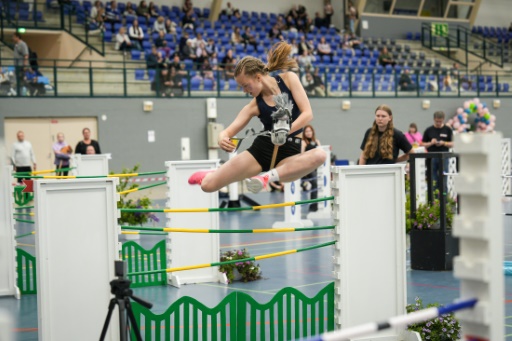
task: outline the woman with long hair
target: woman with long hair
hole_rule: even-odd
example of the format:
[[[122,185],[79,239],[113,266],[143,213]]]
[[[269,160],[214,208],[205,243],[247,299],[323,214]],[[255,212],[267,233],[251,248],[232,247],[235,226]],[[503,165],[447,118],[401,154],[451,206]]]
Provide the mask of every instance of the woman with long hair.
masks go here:
[[[301,151],[306,152],[320,146],[320,141],[316,137],[314,128],[310,125],[306,125],[304,128],[302,140],[302,146]],[[317,190],[318,188],[317,173],[316,169],[310,173],[303,177],[302,186],[304,190],[309,191],[310,199],[316,199],[318,194]],[[309,205],[309,211],[312,212],[317,211],[318,207],[318,203],[314,203]]]
[[[412,147],[402,132],[395,128],[393,124],[393,115],[390,107],[386,105],[379,105],[375,112],[375,120],[372,127],[366,131],[361,147],[362,152],[359,159],[359,165],[372,164],[391,164],[408,160]],[[399,156],[399,150],[401,150],[405,153]]]
[[[237,148],[231,139],[246,127],[253,117],[258,117],[269,134],[259,135],[248,149],[228,161],[215,171],[198,171],[189,178],[189,184],[200,184],[204,192],[214,192],[231,183],[247,179],[246,184],[251,192],[256,193],[267,187],[267,183],[277,181],[288,182],[293,181],[311,172],[324,162],[326,155],[321,149],[316,148],[301,154],[301,142],[303,127],[311,121],[313,115],[310,103],[299,79],[295,73],[286,71],[274,76],[269,75],[272,71],[296,69],[298,64],[290,57],[291,46],[284,42],[279,42],[269,51],[267,64],[256,58],[249,56],[244,57],[236,66],[234,74],[236,83],[248,94],[254,98],[239,113],[233,122],[219,134],[218,141],[219,147],[226,152],[233,152]],[[281,101],[285,96],[290,100],[284,110]],[[289,122],[287,129],[283,129],[282,122]],[[289,118],[282,121],[283,113]]]

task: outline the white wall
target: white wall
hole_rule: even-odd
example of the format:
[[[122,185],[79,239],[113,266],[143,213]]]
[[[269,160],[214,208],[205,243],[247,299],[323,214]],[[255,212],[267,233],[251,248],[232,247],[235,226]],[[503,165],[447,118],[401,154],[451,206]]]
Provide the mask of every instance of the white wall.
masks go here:
[[[508,0],[482,0],[474,25],[487,26],[497,26],[508,27],[512,21],[511,10],[512,1]]]

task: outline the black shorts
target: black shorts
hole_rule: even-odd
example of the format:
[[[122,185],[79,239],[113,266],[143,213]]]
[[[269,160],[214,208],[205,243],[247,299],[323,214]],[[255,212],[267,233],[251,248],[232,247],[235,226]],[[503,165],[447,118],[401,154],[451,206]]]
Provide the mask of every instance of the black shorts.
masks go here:
[[[247,150],[256,160],[262,168],[262,171],[268,171],[270,168],[274,146],[271,140],[270,136],[258,136]],[[279,164],[279,162],[288,157],[300,154],[301,150],[301,138],[297,137],[288,137],[285,145],[279,146],[274,166]]]

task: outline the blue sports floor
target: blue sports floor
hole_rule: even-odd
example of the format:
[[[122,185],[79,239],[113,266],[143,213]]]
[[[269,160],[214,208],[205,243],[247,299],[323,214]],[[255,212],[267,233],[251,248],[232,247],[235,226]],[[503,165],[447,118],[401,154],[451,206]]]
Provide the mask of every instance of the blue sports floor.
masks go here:
[[[155,304],[152,310],[156,314],[164,312],[171,303],[182,296],[192,296],[210,307],[217,304],[231,291],[242,291],[250,294],[259,302],[267,302],[277,291],[286,286],[292,286],[299,289],[307,295],[312,296],[333,280],[332,247],[327,247],[310,251],[259,261],[263,274],[263,279],[247,283],[238,282],[228,285],[213,283],[186,285],[179,289],[168,286],[133,289],[136,295]],[[247,248],[252,256],[305,247],[333,240],[329,230],[290,233],[256,234],[220,234],[221,250]],[[411,304],[418,295],[425,303],[436,302],[443,304],[451,302],[459,295],[458,281],[454,278],[452,272],[439,272],[407,270],[407,301]],[[0,309],[6,309],[16,317],[17,323],[15,332],[16,340],[38,340],[37,331],[37,295],[25,295],[19,300],[9,297],[0,298]],[[274,221],[283,220],[284,216],[283,208],[253,212],[220,213],[221,228],[228,229],[271,227]],[[506,310],[505,329],[506,341],[512,341],[512,276],[506,276],[505,281],[505,304]],[[506,217],[505,230],[505,259],[512,261],[512,217]],[[262,193],[250,197],[262,204],[283,202],[283,193]],[[33,254],[35,250],[33,236],[19,240],[21,247]],[[147,248],[163,238],[159,236],[141,236],[141,244]],[[33,226],[25,224],[19,224],[17,234],[29,232]],[[505,203],[505,209],[512,214],[512,203]],[[162,214],[159,226],[165,226],[165,219]],[[166,202],[162,200],[158,203],[162,208]],[[86,325],[84,320],[84,328],[92,327]]]

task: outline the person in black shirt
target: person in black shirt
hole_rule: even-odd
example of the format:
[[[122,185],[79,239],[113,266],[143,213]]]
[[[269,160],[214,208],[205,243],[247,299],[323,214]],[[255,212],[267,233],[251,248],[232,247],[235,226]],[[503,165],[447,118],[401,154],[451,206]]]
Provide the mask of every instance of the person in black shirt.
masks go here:
[[[375,120],[372,127],[366,131],[361,147],[362,152],[359,159],[359,165],[382,164],[393,164],[399,162],[407,161],[409,157],[412,147],[402,132],[394,128],[393,124],[392,111],[387,105],[379,105],[375,112]],[[405,154],[398,156],[401,149]]]
[[[76,147],[75,148],[75,154],[88,154],[87,151],[87,147],[89,146],[93,146],[95,150],[95,154],[101,154],[99,143],[97,141],[90,138],[90,129],[88,128],[84,128],[82,132],[83,136],[83,140],[77,143]]]
[[[427,128],[424,133],[422,141],[422,145],[426,148],[428,152],[448,152],[453,146],[453,133],[452,129],[444,124],[445,114],[443,111],[438,111],[433,114],[434,120],[434,125]],[[434,158],[432,161],[432,180],[435,181],[434,185],[434,189],[438,188],[437,185],[439,178],[438,174],[441,166],[441,159]],[[444,159],[443,171],[448,171],[448,159]],[[429,162],[427,162],[427,179],[430,180],[430,169]],[[444,182],[446,190],[447,182]]]

